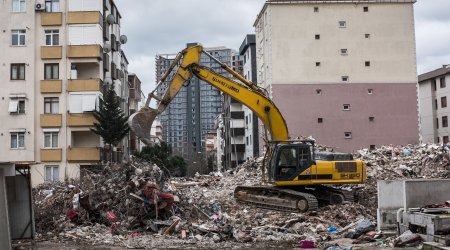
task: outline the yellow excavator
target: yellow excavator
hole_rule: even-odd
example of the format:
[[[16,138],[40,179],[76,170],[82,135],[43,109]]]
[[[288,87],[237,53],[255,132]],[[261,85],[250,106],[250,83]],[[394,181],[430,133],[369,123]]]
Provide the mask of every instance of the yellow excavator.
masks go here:
[[[266,146],[266,152],[263,163],[263,174],[265,181],[272,185],[252,186],[237,186],[234,192],[235,199],[241,202],[255,205],[263,208],[293,212],[315,211],[318,207],[319,201],[330,204],[337,204],[354,199],[351,191],[334,188],[335,184],[355,184],[364,183],[366,179],[366,164],[360,160],[354,160],[351,154],[323,152],[316,152],[314,140],[290,140],[287,125],[280,111],[264,89],[260,88],[205,51],[201,45],[196,45],[187,48],[178,53],[172,64],[158,82],[156,88],[149,94],[144,107],[138,112],[131,115],[128,122],[131,128],[144,143],[151,144],[150,131],[153,122],[158,115],[162,113],[184,85],[191,77],[195,76],[245,105],[255,113],[265,126]],[[233,79],[217,73],[210,68],[200,65],[201,54],[208,56],[226,71],[232,75]],[[164,93],[154,94],[159,85],[164,83],[167,87]],[[156,108],[149,107],[151,99],[156,99],[158,104]]]

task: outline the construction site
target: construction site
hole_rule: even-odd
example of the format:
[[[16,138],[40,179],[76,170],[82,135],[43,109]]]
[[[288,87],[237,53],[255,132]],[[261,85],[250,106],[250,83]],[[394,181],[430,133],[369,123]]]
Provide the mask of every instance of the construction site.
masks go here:
[[[133,73],[129,72],[141,52],[126,54],[127,48],[137,46],[121,30],[127,31],[126,13],[139,12],[118,0],[51,0],[29,4],[23,0],[6,0],[0,16],[12,21],[5,24],[11,31],[11,43],[5,54],[11,85],[5,87],[0,105],[1,136],[9,137],[9,143],[0,144],[0,249],[312,249],[335,250],[366,249],[450,249],[450,152],[446,82],[450,80],[449,64],[418,75],[418,64],[414,17],[416,0],[365,0],[343,1],[270,0],[247,4],[260,8],[253,23],[254,34],[244,34],[238,50],[224,46],[208,47],[199,42],[177,42],[180,51],[155,54],[154,83],[149,91],[144,84],[149,70]]]

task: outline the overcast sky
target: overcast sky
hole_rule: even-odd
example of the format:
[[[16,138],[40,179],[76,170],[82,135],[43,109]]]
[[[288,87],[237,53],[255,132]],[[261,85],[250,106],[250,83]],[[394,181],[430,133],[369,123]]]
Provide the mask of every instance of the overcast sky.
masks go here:
[[[143,83],[143,92],[147,93],[154,88],[155,78],[155,54],[176,53],[183,49],[188,42],[199,42],[206,47],[223,46],[237,50],[246,34],[254,33],[253,23],[266,0],[115,0],[122,17],[122,34],[127,35],[128,41],[126,45],[122,46],[130,63],[129,72],[136,73]],[[416,40],[418,73],[420,74],[440,67],[444,64],[450,64],[450,0],[420,0],[415,4]]]

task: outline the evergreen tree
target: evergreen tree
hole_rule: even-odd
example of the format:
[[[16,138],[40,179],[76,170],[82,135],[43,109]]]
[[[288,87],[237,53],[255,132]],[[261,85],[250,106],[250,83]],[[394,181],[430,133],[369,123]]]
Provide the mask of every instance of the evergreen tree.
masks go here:
[[[102,137],[104,141],[104,143],[110,146],[111,156],[112,159],[112,146],[117,146],[122,139],[128,134],[130,129],[127,122],[128,118],[120,108],[120,98],[116,94],[114,90],[114,84],[110,84],[103,98],[100,98],[99,109],[94,111],[94,117],[96,118],[97,122],[94,123],[94,128],[91,128],[92,131]]]
[[[161,142],[160,144],[156,144],[151,146],[147,146],[142,149],[141,152],[136,153],[136,156],[151,162],[159,166],[159,167],[163,167],[162,169],[169,172],[168,174],[171,176],[185,176],[187,169],[187,165],[183,157],[172,154],[172,149],[170,145],[165,142]]]

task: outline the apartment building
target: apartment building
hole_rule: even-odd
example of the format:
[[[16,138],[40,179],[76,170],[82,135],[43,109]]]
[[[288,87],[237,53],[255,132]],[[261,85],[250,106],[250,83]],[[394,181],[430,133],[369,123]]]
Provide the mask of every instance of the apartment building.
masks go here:
[[[259,138],[258,119],[257,115],[244,105],[243,107],[245,123],[244,127],[245,129],[244,135],[245,139],[245,156],[244,156],[246,160],[259,156]],[[255,34],[248,34],[243,41],[239,49],[239,53],[243,58],[243,76],[248,80],[257,85],[256,64],[256,39]]]
[[[4,140],[0,147],[1,161],[14,163],[16,167],[30,167],[32,184],[36,185],[45,181],[56,181],[79,177],[80,168],[96,165],[101,159],[101,138],[90,130],[95,120],[91,112],[98,106],[98,101],[108,84],[114,83],[117,93],[122,99],[122,107],[127,113],[128,91],[127,60],[121,48],[126,41],[126,37],[120,35],[120,25],[121,15],[112,0],[50,0],[42,1],[6,0],[0,3],[1,8],[0,17],[3,21],[0,25],[3,32],[0,42],[3,46],[0,71],[3,83],[2,99],[0,103],[0,133]],[[126,139],[121,146],[123,150],[129,147]]]
[[[449,65],[443,65],[443,67],[423,74],[419,75],[418,79],[419,83],[419,102],[420,124],[420,130],[421,142],[426,143],[448,143],[450,134],[449,123],[450,111],[447,102],[447,97],[450,97],[450,86],[447,87],[447,83],[450,83],[450,69]]]
[[[129,115],[130,115],[138,111],[139,111],[139,102],[142,100],[141,82],[137,75],[133,73],[129,73],[128,75],[129,89],[129,96],[128,100],[129,110]],[[130,154],[134,154],[138,151],[140,150],[140,143],[138,138],[133,131],[130,131],[129,142],[129,148]]]
[[[204,152],[205,146],[206,134],[214,129],[214,123],[215,119],[222,111],[222,96],[219,90],[193,76],[184,86],[162,114],[159,117],[162,127],[162,136],[164,141],[171,145],[174,152],[184,157],[185,159],[192,160],[193,153]],[[156,79],[158,81],[168,68],[177,54],[160,54],[156,56]],[[211,54],[222,62],[231,65],[231,49],[224,47],[213,47],[209,48],[204,48],[206,52]],[[205,55],[201,55],[201,64],[212,69],[220,74],[228,75],[227,72]],[[158,86],[157,93],[161,96],[167,88],[167,82]],[[187,44],[190,46],[195,44]]]
[[[291,137],[312,135],[319,143],[335,147],[335,151],[352,151],[361,148],[373,148],[380,145],[418,143],[418,125],[417,83],[413,5],[416,0],[389,0],[371,1],[365,0],[341,1],[270,0],[265,3],[254,24],[256,32],[257,74],[258,85],[266,88],[286,119]]]

